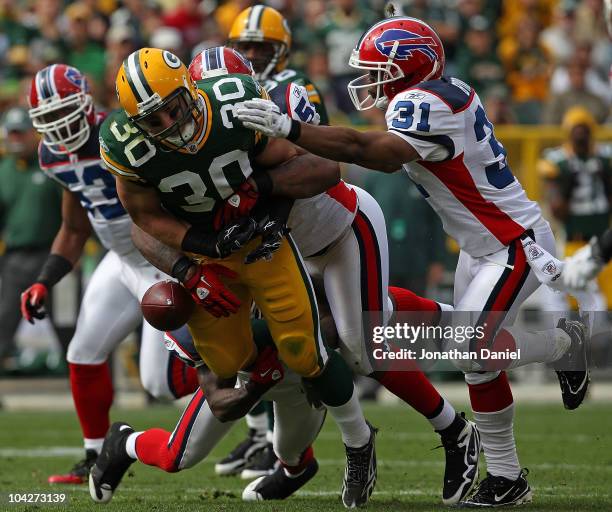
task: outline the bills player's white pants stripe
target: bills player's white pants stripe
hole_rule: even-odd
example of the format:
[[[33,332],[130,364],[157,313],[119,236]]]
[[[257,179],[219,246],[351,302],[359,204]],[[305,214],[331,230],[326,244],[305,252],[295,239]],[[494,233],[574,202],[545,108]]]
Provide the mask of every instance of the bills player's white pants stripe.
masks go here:
[[[129,264],[113,251],[109,251],[97,267],[89,282],[82,302],[75,333],[68,347],[67,359],[69,363],[93,365],[104,363],[115,348],[132,332],[138,328],[142,321],[142,315],[139,303],[140,299],[149,286],[167,276],[147,264],[137,265]],[[162,332],[156,330],[147,323],[143,322],[139,362],[141,381],[145,389],[156,398],[175,398],[172,388],[177,386],[168,379],[181,373],[172,370],[170,353],[165,349]]]
[[[455,321],[463,323],[469,322],[473,325],[483,325],[487,322],[485,341],[490,342],[494,334],[502,327],[511,325],[515,322],[520,305],[541,285],[527,263],[520,241],[515,241],[505,248],[491,255],[475,258],[462,251],[459,257],[455,280],[454,299],[456,312],[471,312],[463,319],[460,314],[455,313]],[[543,220],[533,228],[533,236],[538,244],[554,255],[556,250],[554,237],[548,223]],[[487,382],[497,376],[499,372],[487,372],[483,373],[469,373],[465,378],[470,384]]]
[[[363,311],[378,311],[389,312],[391,308],[388,298],[388,249],[385,220],[382,211],[374,198],[364,190],[355,187],[359,200],[359,209],[351,227],[321,255],[307,258],[306,263],[308,271],[314,280],[322,280],[325,292],[338,332],[342,355],[352,369],[359,374],[367,375],[373,372],[364,336]]]

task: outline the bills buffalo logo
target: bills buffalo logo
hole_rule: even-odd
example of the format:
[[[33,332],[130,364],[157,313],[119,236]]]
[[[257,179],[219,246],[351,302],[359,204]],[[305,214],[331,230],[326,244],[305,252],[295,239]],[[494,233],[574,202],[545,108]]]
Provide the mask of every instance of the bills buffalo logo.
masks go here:
[[[375,46],[379,52],[388,57],[396,41],[399,42],[395,56],[395,59],[401,60],[405,60],[411,57],[415,51],[423,54],[433,62],[438,56],[433,48],[437,46],[436,40],[429,36],[420,36],[417,34],[406,30],[398,29],[391,29],[383,32],[375,41]]]
[[[64,75],[67,81],[68,81],[79,89],[87,92],[87,83],[84,79],[83,75],[76,69],[72,67],[67,67]]]

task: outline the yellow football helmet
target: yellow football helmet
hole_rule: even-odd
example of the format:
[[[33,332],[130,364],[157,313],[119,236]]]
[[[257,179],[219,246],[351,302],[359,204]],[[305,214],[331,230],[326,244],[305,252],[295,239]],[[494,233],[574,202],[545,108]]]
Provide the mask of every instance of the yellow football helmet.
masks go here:
[[[259,4],[242,11],[235,20],[231,28],[227,44],[238,50],[252,62],[255,72],[255,77],[259,80],[266,80],[271,72],[281,72],[287,65],[288,58],[291,45],[291,33],[286,19],[274,8]]]
[[[130,54],[119,69],[116,80],[116,91],[119,103],[135,126],[146,136],[171,151],[188,147],[193,152],[196,148],[191,142],[198,139],[203,129],[204,119],[203,113],[204,105],[194,82],[190,76],[187,68],[178,57],[168,51],[154,48],[143,48]]]

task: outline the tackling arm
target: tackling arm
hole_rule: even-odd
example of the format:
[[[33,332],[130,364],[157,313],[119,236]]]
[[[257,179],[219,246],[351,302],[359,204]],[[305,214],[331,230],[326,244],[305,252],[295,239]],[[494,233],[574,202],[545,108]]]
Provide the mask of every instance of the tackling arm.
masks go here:
[[[223,422],[233,421],[243,417],[260,401],[263,394],[269,389],[260,385],[249,382],[245,387],[234,388],[235,384],[236,378],[226,379],[222,379],[206,368],[199,368],[198,371],[200,386],[204,392],[207,400],[212,411],[216,418]]]
[[[92,229],[86,211],[80,203],[77,197],[70,191],[64,189],[62,199],[62,224],[53,242],[50,252],[58,255],[69,261],[71,265],[76,264],[82,253],[84,245],[91,234]]]

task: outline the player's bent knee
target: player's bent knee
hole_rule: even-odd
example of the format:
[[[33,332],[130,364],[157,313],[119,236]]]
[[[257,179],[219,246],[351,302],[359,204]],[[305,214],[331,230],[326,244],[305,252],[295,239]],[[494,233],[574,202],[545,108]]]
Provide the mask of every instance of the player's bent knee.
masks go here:
[[[67,350],[66,359],[68,363],[73,364],[94,365],[104,364],[108,358],[108,354],[94,354],[85,347],[80,347],[78,344],[70,343]]]
[[[276,341],[279,357],[289,368],[303,377],[313,377],[317,375],[321,372],[321,368],[315,346],[316,342],[313,337],[295,333],[293,334],[282,334]]]
[[[158,375],[153,374],[149,374],[149,372],[143,372],[141,375],[141,382],[144,389],[156,399],[169,399],[173,400],[176,398],[170,389],[165,379],[165,375],[161,371]]]

